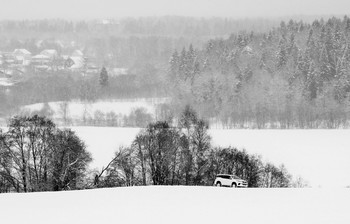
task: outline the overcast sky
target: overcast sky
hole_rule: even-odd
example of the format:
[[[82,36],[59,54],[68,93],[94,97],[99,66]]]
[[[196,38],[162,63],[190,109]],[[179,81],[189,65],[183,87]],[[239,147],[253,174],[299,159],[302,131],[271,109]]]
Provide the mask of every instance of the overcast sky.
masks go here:
[[[144,16],[179,15],[184,16],[207,17],[217,16],[220,17],[247,18],[256,17],[272,17],[302,15],[340,15],[349,14],[350,6],[350,0],[0,0],[0,19],[28,19],[59,18],[76,19],[113,18],[129,16],[135,17]]]

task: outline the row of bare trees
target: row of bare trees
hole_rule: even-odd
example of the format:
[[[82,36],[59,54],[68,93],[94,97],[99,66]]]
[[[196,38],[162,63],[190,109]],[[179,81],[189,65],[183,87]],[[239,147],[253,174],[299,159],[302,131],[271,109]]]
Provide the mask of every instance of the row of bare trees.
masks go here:
[[[59,130],[51,120],[36,115],[31,117],[15,117],[10,120],[9,125],[6,131],[0,133],[0,192],[9,192],[14,191],[19,192],[54,191],[70,189],[77,189],[83,184],[85,171],[89,162],[91,161],[91,155],[86,151],[84,143],[70,130]]]
[[[69,190],[99,187],[133,186],[138,185],[212,185],[216,175],[220,173],[235,174],[248,181],[249,187],[292,187],[292,178],[284,166],[277,167],[271,163],[264,164],[259,156],[249,154],[245,151],[230,147],[226,148],[212,147],[207,122],[200,118],[191,107],[187,106],[183,112],[177,126],[171,126],[167,121],[160,121],[150,124],[137,135],[130,147],[121,147],[107,166],[99,173],[95,175],[94,182],[87,173],[88,164],[92,159],[90,153],[86,151],[84,143],[70,130],[59,130],[52,121],[46,118],[35,115],[31,117],[15,117],[10,120],[8,128],[0,133],[0,192],[28,192]],[[304,181],[299,179],[298,186],[302,186]]]
[[[198,118],[197,113],[188,105],[182,113],[177,126],[173,127],[168,122],[160,121],[150,124],[136,136],[131,146],[120,148],[113,159],[100,173],[96,175],[94,183],[96,187],[105,187],[147,185],[212,185],[216,175],[220,173],[224,173],[235,174],[247,180],[250,187],[288,187],[292,186],[292,178],[284,166],[277,167],[270,163],[264,164],[259,156],[249,154],[244,150],[240,150],[231,147],[227,148],[211,147],[211,138],[208,132],[208,124],[202,119]]]

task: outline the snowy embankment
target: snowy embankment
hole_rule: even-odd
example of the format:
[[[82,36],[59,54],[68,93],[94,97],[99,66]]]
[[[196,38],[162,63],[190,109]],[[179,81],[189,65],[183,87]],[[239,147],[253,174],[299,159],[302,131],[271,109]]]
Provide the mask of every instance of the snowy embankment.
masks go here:
[[[162,187],[150,186],[146,187],[137,187],[89,190],[82,191],[18,194],[1,194],[0,199],[1,223],[69,224],[77,223],[82,224],[116,223],[161,224],[200,223],[234,223],[255,224],[259,223],[280,224],[334,224],[346,224],[350,223],[348,204],[350,200],[350,189],[342,189],[335,191],[328,189],[239,189],[208,187]]]
[[[350,150],[350,130],[221,130],[211,129],[212,142],[214,146],[233,146],[241,149],[245,148],[249,153],[262,155],[263,161],[268,161],[277,165],[283,163],[293,176],[300,176],[307,180],[312,187],[343,187],[350,186],[350,164],[349,160]],[[135,128],[76,127],[71,127],[85,142],[94,159],[90,168],[101,168],[107,164],[113,158],[114,152],[118,150],[119,146],[129,146],[139,131],[141,129]]]

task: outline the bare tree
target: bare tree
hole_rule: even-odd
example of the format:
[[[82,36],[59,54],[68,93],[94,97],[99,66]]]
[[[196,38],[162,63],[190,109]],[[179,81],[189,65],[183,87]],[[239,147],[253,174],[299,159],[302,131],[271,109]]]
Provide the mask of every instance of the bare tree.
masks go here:
[[[64,125],[68,125],[69,123],[69,102],[67,101],[62,101],[59,105],[60,113],[62,117],[63,123]]]
[[[70,130],[61,130],[57,129],[51,120],[36,115],[32,117],[15,117],[10,120],[8,131],[0,134],[0,153],[2,156],[0,162],[0,175],[10,183],[16,191],[24,191],[22,192],[35,191],[60,190],[79,188],[78,183],[83,177],[88,164],[91,160],[91,156],[85,149],[83,142]]]

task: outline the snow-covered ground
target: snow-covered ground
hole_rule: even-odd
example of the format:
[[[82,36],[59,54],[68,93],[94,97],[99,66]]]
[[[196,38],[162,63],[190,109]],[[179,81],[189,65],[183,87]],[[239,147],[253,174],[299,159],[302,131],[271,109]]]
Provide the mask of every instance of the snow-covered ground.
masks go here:
[[[307,180],[312,187],[343,187],[350,186],[350,164],[349,160],[350,156],[350,130],[223,130],[211,129],[210,133],[213,145],[222,146],[234,146],[240,149],[245,148],[249,153],[260,154],[264,161],[269,161],[277,165],[284,164],[293,176],[300,176]],[[116,150],[122,145],[126,146],[130,144],[140,129],[136,128],[118,128],[84,127],[71,127],[85,142],[94,159],[90,168],[101,168],[107,164],[112,158]]]
[[[85,113],[93,117],[95,112],[99,111],[105,114],[112,112],[118,115],[129,115],[132,110],[139,108],[145,108],[146,112],[151,114],[155,114],[156,105],[167,102],[169,100],[166,98],[143,98],[141,99],[131,99],[119,100],[103,101],[99,101],[92,103],[77,101],[68,102],[68,117],[73,120],[77,120],[82,119],[84,113]],[[62,102],[48,102],[49,105],[53,112],[53,118],[58,119],[62,118]],[[36,103],[38,104],[33,104],[22,107],[21,110],[30,112],[35,111],[39,111],[43,108],[44,104],[42,103]]]
[[[14,84],[10,79],[6,78],[0,78],[0,86],[6,86],[4,87],[12,86]]]
[[[48,224],[67,224],[76,223],[80,224],[117,223],[160,224],[201,223],[232,223],[255,224],[259,223],[280,224],[350,224],[349,207],[350,189],[340,189],[335,191],[330,189],[239,189],[208,187],[187,187],[179,186],[175,187],[153,186],[146,187],[136,187],[63,192],[56,192],[20,194],[0,194],[0,222],[5,223],[18,224],[23,223]]]

